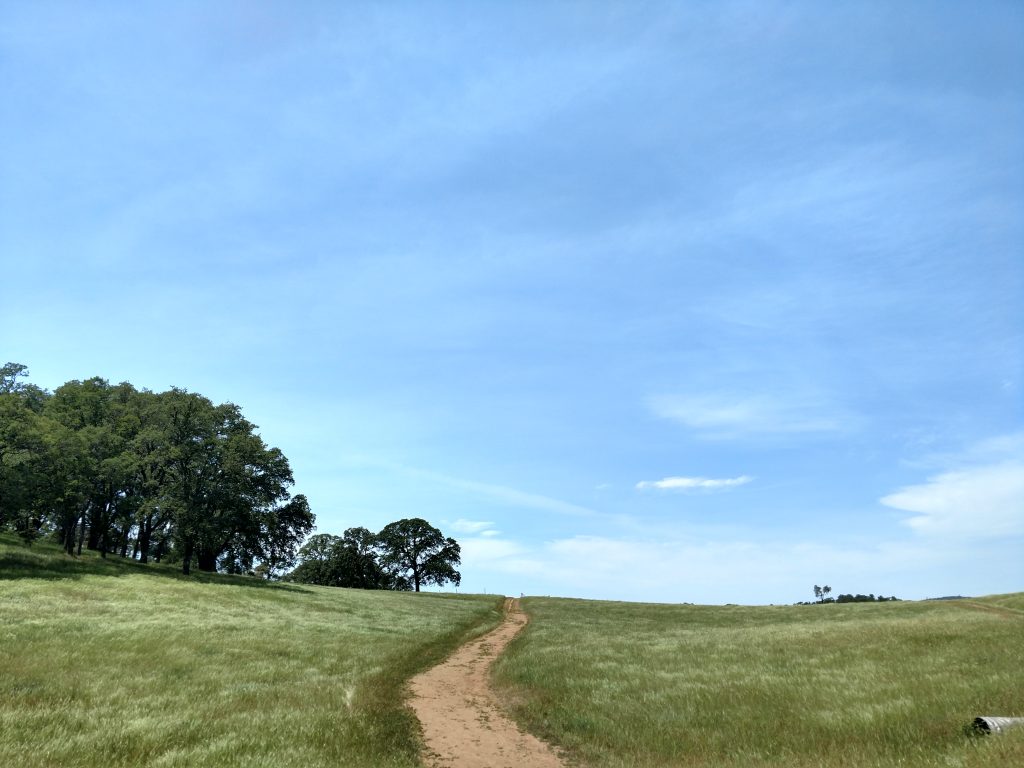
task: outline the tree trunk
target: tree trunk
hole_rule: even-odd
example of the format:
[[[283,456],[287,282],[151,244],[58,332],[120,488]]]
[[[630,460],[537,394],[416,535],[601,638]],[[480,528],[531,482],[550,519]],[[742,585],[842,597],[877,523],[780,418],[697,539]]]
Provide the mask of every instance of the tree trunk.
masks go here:
[[[209,549],[204,549],[199,550],[197,557],[197,563],[199,571],[208,572],[216,572],[217,553]]]
[[[130,525],[126,522],[123,529],[120,553],[121,557],[127,559],[130,529]]]
[[[101,539],[103,531],[102,508],[98,505],[93,505],[88,517],[89,521],[89,529],[88,536],[86,540],[86,549],[93,551],[101,549]]]
[[[81,518],[81,520],[77,545],[77,555],[81,556],[82,553],[83,543],[85,539],[86,525],[86,520],[84,514]]]
[[[67,554],[73,556],[75,543],[76,530],[78,522],[78,518],[76,517],[70,520],[65,533],[64,547]]]
[[[96,547],[89,548],[98,548],[103,558],[113,550],[112,543],[112,534],[114,510],[114,502],[109,498],[98,506],[98,511],[95,516],[95,520],[94,524],[97,529],[96,537]],[[91,533],[90,538],[94,538]]]
[[[162,538],[158,540],[153,555],[155,563],[160,563],[162,558],[166,553],[167,545],[166,538]]]
[[[183,575],[190,575],[191,567],[191,561],[194,547],[191,541],[187,541],[184,547],[182,571]]]
[[[149,554],[152,531],[152,523],[151,518],[147,516],[140,526],[139,537],[137,541],[137,548],[141,554],[140,561],[143,563],[148,563]]]

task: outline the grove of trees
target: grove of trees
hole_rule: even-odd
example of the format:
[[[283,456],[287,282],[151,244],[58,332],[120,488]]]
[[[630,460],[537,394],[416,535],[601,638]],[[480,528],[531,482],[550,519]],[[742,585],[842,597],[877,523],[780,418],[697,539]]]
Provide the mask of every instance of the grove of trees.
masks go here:
[[[29,543],[41,536],[54,536],[69,554],[81,554],[83,547],[100,553],[179,564],[186,575],[193,566],[202,571],[257,572],[271,578],[293,567],[298,548],[314,526],[315,518],[304,496],[289,493],[294,479],[287,459],[279,449],[267,446],[236,404],[215,404],[203,395],[176,388],[158,394],[126,382],[114,385],[99,377],[66,382],[52,393],[24,381],[26,366],[9,362],[0,369],[0,529],[11,526]]]
[[[300,564],[284,578],[292,581],[322,585],[371,589],[420,590],[422,585],[452,583],[458,586],[461,582],[461,574],[454,568],[461,563],[461,550],[459,544],[421,518],[409,518],[390,523],[376,534],[363,527],[349,528],[341,537],[328,534],[315,534],[299,551]]]
[[[841,594],[834,598],[829,596],[832,591],[831,587],[814,585],[813,590],[816,599],[815,603],[820,604],[839,603],[862,602],[876,602],[899,601],[896,596],[886,597],[879,595],[877,598],[873,593],[868,595],[859,594]],[[807,602],[801,602],[797,605],[807,605],[812,604]]]

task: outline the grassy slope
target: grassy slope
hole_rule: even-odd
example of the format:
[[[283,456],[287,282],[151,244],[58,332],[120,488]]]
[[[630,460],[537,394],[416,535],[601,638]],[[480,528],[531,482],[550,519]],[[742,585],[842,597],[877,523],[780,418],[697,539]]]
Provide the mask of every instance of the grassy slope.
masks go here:
[[[1024,593],[968,601],[779,607],[713,607],[653,605],[532,598],[523,602],[533,621],[496,668],[496,678],[516,700],[516,716],[534,732],[568,749],[570,754],[595,767],[712,765],[717,766],[1002,766],[1024,766],[1024,732],[985,738],[968,735],[963,728],[978,714],[1024,715]]]
[[[75,561],[38,544],[30,551],[0,535],[0,766],[43,766],[248,766],[418,766],[418,728],[413,714],[402,706],[402,688],[409,675],[439,660],[466,637],[498,623],[499,602],[486,596],[393,593],[267,584],[254,579],[203,576],[186,579],[165,568],[88,557]]]

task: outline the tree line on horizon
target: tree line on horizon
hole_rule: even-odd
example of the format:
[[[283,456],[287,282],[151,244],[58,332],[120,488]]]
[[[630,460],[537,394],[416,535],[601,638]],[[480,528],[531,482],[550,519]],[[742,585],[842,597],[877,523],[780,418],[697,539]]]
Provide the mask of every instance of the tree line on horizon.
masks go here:
[[[836,597],[831,597],[832,588],[829,586],[824,586],[814,585],[813,590],[816,600],[812,602],[806,601],[795,603],[799,605],[826,604],[860,602],[887,602],[900,600],[896,596],[886,597],[880,595],[876,597],[873,593],[868,595],[859,594],[840,594]]]
[[[114,385],[99,377],[66,382],[51,393],[23,380],[28,372],[25,365],[8,363],[0,367],[0,530],[13,529],[27,545],[43,536],[55,540],[68,555],[81,555],[84,549],[141,561],[179,565],[185,575],[195,566],[199,571],[258,575],[304,583],[372,589],[415,590],[426,584],[459,583],[460,545],[420,518],[399,520],[374,533],[365,528],[349,528],[344,535],[318,534],[305,541],[316,525],[305,496],[289,494],[294,479],[287,459],[278,448],[269,447],[233,403],[217,405],[203,395],[176,388],[158,394],[124,382]]]
[[[285,580],[316,585],[368,589],[414,590],[419,593],[421,586],[432,584],[440,586],[450,582],[457,586],[461,583],[461,574],[455,568],[461,561],[461,550],[458,543],[421,518],[411,518],[390,523],[377,534],[364,527],[348,528],[341,537],[325,533],[313,535],[299,551],[299,565],[284,576]]]
[[[204,572],[257,573],[274,578],[293,566],[299,546],[314,528],[315,518],[304,495],[289,493],[294,479],[287,459],[278,448],[268,446],[234,403],[215,404],[203,395],[177,388],[158,393],[124,382],[114,385],[99,377],[70,381],[50,392],[22,380],[29,373],[24,365],[9,362],[0,368],[0,529],[12,527],[28,544],[42,536],[54,537],[69,555],[82,554],[82,548],[133,559],[178,564],[186,575],[193,566]]]

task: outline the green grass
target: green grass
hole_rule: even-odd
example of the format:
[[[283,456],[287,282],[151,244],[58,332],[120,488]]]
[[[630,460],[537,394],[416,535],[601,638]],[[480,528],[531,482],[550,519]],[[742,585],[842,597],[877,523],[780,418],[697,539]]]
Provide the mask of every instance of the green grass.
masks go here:
[[[405,680],[499,620],[499,603],[493,597],[356,591],[269,583],[247,578],[202,575],[184,578],[171,568],[89,556],[74,560],[43,544],[26,549],[12,537],[0,535],[0,766],[225,766],[416,766],[420,744],[415,717],[401,704]],[[597,768],[660,766],[744,766],[982,768],[1024,765],[1024,730],[991,737],[970,736],[964,728],[978,714],[1024,715],[1024,593],[961,601],[763,608],[650,605],[532,598],[523,602],[534,620],[499,663],[495,676],[515,703],[517,715],[530,729],[564,747],[580,763]]]
[[[566,749],[572,757],[594,768],[658,766],[831,766],[984,767],[1024,765],[1024,732],[985,737],[973,736],[965,729],[977,714],[1024,715],[1024,593],[966,601],[833,605],[797,607],[675,606],[532,598],[523,602],[533,621],[496,666],[496,679],[515,703],[515,716],[535,733]]]
[[[489,596],[392,593],[273,584],[243,577],[181,577],[169,568],[94,557],[67,558],[55,548],[37,544],[29,551],[9,536],[0,536],[0,766],[99,766],[210,767],[419,766],[418,724],[402,701],[404,682],[414,673],[437,662],[462,641],[498,623],[501,603]]]

